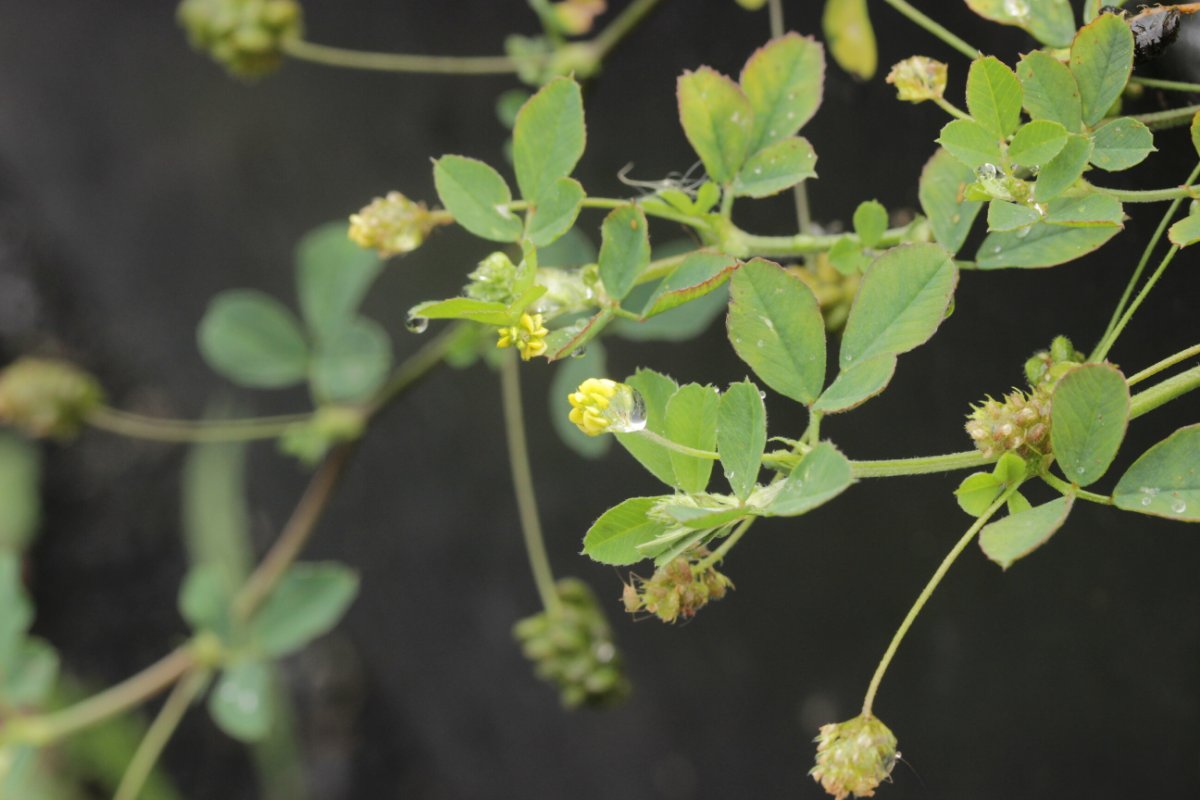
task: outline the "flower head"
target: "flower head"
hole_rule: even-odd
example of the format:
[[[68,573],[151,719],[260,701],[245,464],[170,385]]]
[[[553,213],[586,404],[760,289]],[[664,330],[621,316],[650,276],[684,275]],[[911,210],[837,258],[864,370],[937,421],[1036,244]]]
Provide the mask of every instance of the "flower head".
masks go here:
[[[543,325],[543,316],[539,314],[533,314],[523,313],[517,325],[499,328],[498,348],[515,347],[518,351],[522,360],[528,361],[545,353],[547,349],[545,338],[549,332]]]
[[[282,60],[284,42],[301,36],[303,23],[300,5],[294,0],[184,0],[179,5],[177,15],[180,24],[184,27],[193,48],[207,52],[232,74],[245,77],[256,77],[273,71],[278,68]]]
[[[947,81],[947,64],[922,56],[913,56],[894,65],[886,78],[886,82],[895,85],[900,100],[916,103],[943,97]]]
[[[733,585],[729,578],[711,566],[697,569],[697,565],[710,554],[708,550],[701,547],[679,556],[656,570],[648,580],[635,575],[623,590],[622,601],[629,614],[645,611],[668,623],[675,622],[678,618],[690,619],[710,601],[722,599]]]
[[[589,436],[596,436],[608,432],[619,433],[639,431],[646,426],[645,403],[639,392],[629,385],[602,378],[589,378],[580,385],[577,391],[567,396],[572,407],[568,419]]]
[[[93,377],[70,363],[52,359],[22,358],[0,372],[0,423],[10,424],[35,437],[70,438],[77,433],[83,420],[89,412],[102,402],[103,393]]]
[[[348,237],[362,248],[374,249],[384,258],[409,252],[419,247],[436,224],[426,206],[422,203],[412,201],[400,192],[391,191],[385,197],[377,198],[349,218]]]
[[[815,765],[809,773],[827,793],[839,800],[849,797],[872,797],[879,784],[889,778],[899,754],[896,750],[897,740],[888,727],[868,713],[844,722],[822,726],[815,741],[818,745]]]

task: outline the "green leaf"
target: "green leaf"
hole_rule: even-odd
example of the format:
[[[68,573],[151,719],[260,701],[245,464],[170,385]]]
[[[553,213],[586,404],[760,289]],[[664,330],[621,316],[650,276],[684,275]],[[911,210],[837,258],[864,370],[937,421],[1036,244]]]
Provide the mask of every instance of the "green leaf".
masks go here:
[[[0,674],[12,666],[18,650],[33,619],[33,609],[25,590],[22,578],[20,557],[12,552],[0,551],[0,608],[5,609],[0,616]]]
[[[1119,171],[1128,169],[1140,163],[1152,152],[1156,150],[1153,144],[1153,134],[1145,124],[1130,117],[1121,117],[1100,125],[1092,134],[1093,148],[1090,160],[1092,164],[1105,171]]]
[[[40,476],[41,472],[41,451],[28,441],[7,431],[0,430],[0,550],[18,553],[24,551],[35,535],[41,518]]]
[[[180,588],[178,599],[178,608],[183,619],[196,631],[211,631],[227,642],[231,642],[233,629],[230,606],[234,593],[234,585],[226,567],[216,563],[202,563],[194,566],[188,571]]]
[[[1002,482],[990,473],[981,472],[970,475],[961,482],[954,492],[958,504],[962,510],[971,516],[978,517],[982,515],[1002,493],[1004,489]]]
[[[1014,515],[1031,509],[1032,505],[1024,495],[1019,492],[1015,492],[1006,500],[1006,510],[1009,515]]]
[[[218,726],[229,736],[242,742],[255,742],[265,737],[271,727],[270,705],[268,693],[270,676],[268,666],[258,662],[240,662],[227,667],[210,694],[208,705],[210,714]]]
[[[602,222],[602,240],[599,256],[599,273],[605,289],[614,300],[622,300],[633,287],[637,277],[650,261],[650,248],[647,221],[642,211],[634,205],[627,205],[614,210]]]
[[[697,251],[688,255],[655,289],[647,301],[641,313],[644,318],[655,316],[706,295],[723,285],[740,265],[732,256],[710,251]]]
[[[587,459],[598,459],[607,453],[612,445],[612,436],[588,436],[568,419],[569,408],[565,398],[577,388],[586,378],[607,374],[606,353],[602,342],[598,340],[591,343],[582,356],[560,360],[550,384],[548,405],[552,425],[564,443],[578,454]]]
[[[866,252],[856,236],[844,235],[835,242],[828,252],[829,263],[839,272],[844,275],[854,275],[865,270],[870,264],[872,256]]]
[[[716,448],[720,455],[723,471],[735,496],[742,500],[748,498],[756,483],[766,442],[767,429],[765,407],[757,386],[750,381],[731,384],[721,397],[718,411]]]
[[[824,321],[815,297],[809,287],[774,263],[755,258],[741,267],[733,276],[727,325],[729,338],[735,351],[769,387],[789,398],[810,405],[821,392],[825,376],[826,358]]]
[[[1082,135],[1070,134],[1060,152],[1041,168],[1034,185],[1033,198],[1041,203],[1056,198],[1076,183],[1086,169],[1092,148],[1091,140]]]
[[[329,336],[354,317],[366,293],[382,268],[382,261],[374,252],[360,247],[347,238],[345,223],[338,221],[321,226],[303,236],[296,249],[296,285],[300,308],[309,329],[317,339]]]
[[[546,247],[558,239],[573,227],[580,211],[580,205],[585,197],[585,193],[580,183],[572,178],[562,177],[552,182],[545,194],[537,199],[527,217],[525,237],[537,247]]]
[[[1048,203],[1044,221],[1050,224],[1085,227],[1114,226],[1122,226],[1124,217],[1121,202],[1110,195],[1094,193],[1075,197],[1061,197]]]
[[[330,631],[341,619],[357,594],[360,581],[355,571],[341,563],[298,563],[290,568],[250,622],[250,638],[261,654],[270,657],[280,657],[299,650],[318,637]]]
[[[562,268],[575,268],[596,262],[597,254],[596,247],[589,237],[576,226],[567,231],[563,236],[550,245],[538,248],[538,261],[545,266],[554,266]]]
[[[896,368],[897,358],[894,354],[887,353],[860,361],[840,370],[835,380],[821,395],[813,406],[813,410],[827,414],[840,412],[852,409],[880,393],[890,381]]]
[[[630,498],[611,508],[598,518],[588,530],[584,539],[583,553],[599,563],[621,566],[635,564],[648,556],[637,548],[651,541],[667,531],[667,525],[649,517],[648,513],[657,503],[670,499],[670,496]]]
[[[1023,28],[1044,45],[1061,48],[1069,45],[1075,32],[1074,16],[1068,0],[967,0],[967,5],[980,16],[998,23]]]
[[[1082,128],[1082,108],[1079,88],[1069,68],[1054,57],[1044,51],[1038,50],[1023,56],[1017,67],[1017,73],[1021,82],[1024,96],[1023,104],[1033,120],[1048,120],[1058,122],[1070,132],[1080,132]]]
[[[954,157],[973,170],[985,164],[1000,164],[1003,159],[999,146],[1000,138],[975,120],[954,120],[943,127],[937,142]]]
[[[665,429],[666,438],[676,443],[700,450],[712,451],[716,445],[717,427],[720,398],[714,387],[692,383],[680,387],[671,397],[667,404],[667,415]],[[675,485],[687,493],[703,492],[707,487],[713,464],[713,460],[687,455],[670,449],[669,453],[675,477]]]
[[[662,436],[666,436],[667,403],[678,387],[673,379],[649,369],[640,369],[624,381],[641,394],[646,408],[647,429]],[[614,436],[626,450],[654,476],[669,486],[677,486],[669,450],[634,433],[619,433]]]
[[[825,68],[822,45],[810,37],[803,37],[793,32],[772,40],[751,55],[740,76],[740,86],[752,109],[753,119],[748,153],[757,154],[768,146],[792,136],[812,118],[821,103]]]
[[[1200,424],[1182,427],[1149,449],[1134,462],[1119,480],[1113,492],[1114,504],[1122,510],[1186,521],[1200,522],[1200,449]]]
[[[716,510],[709,508],[699,508],[691,506],[663,504],[659,506],[658,513],[665,513],[685,527],[695,530],[707,530],[728,525],[751,515],[746,508],[738,507]],[[690,497],[683,494],[684,499]]]
[[[967,106],[972,117],[996,138],[1003,138],[1013,134],[1019,123],[1023,97],[1021,85],[1015,73],[995,57],[989,56],[973,61],[969,71],[967,81]]]
[[[572,78],[561,77],[550,81],[522,106],[517,115],[513,130],[513,164],[522,198],[532,201],[547,198],[557,180],[570,175],[584,152],[586,135],[581,90]]]
[[[957,266],[942,247],[931,244],[915,244],[894,248],[881,255],[866,272],[850,312],[843,336],[839,362],[841,368],[884,354],[900,354],[913,349],[929,339],[945,317],[958,277]]]
[[[822,28],[832,56],[842,69],[860,79],[869,80],[876,72],[878,55],[875,36],[869,16],[866,0],[826,0],[822,20]]]
[[[22,641],[15,652],[13,658],[2,674],[0,694],[8,708],[37,707],[49,700],[59,673],[60,660],[56,651],[44,640],[37,638],[27,638]]]
[[[1067,495],[986,525],[980,533],[980,545],[986,556],[1006,570],[1017,560],[1027,555],[1047,541],[1064,523],[1073,505],[1074,495]]]
[[[1036,209],[1029,206],[998,200],[989,201],[987,218],[989,231],[1013,231],[1029,225],[1041,219],[1041,215]]]
[[[937,241],[953,255],[961,249],[982,206],[982,202],[965,200],[963,194],[965,187],[976,179],[974,172],[945,149],[938,149],[922,169],[919,185],[919,199]]]
[[[776,194],[792,187],[804,180],[816,176],[815,165],[817,157],[809,142],[802,137],[789,137],[766,146],[749,158],[741,168],[733,184],[733,193],[737,196],[761,198]]]
[[[1035,120],[1020,127],[1014,136],[1009,148],[1009,156],[1014,162],[1027,167],[1040,167],[1055,157],[1063,148],[1067,141],[1067,131],[1061,124],[1050,120]]]
[[[841,493],[853,483],[850,462],[829,442],[821,442],[799,461],[785,480],[757,492],[751,503],[760,507],[760,516],[797,516],[808,512],[828,502]]]
[[[1168,237],[1171,243],[1179,247],[1187,247],[1200,241],[1200,213],[1194,213],[1174,223],[1168,231]]]
[[[611,327],[612,332],[631,341],[657,341],[680,342],[692,339],[709,328],[715,319],[724,313],[728,302],[728,292],[723,288],[728,278],[719,275],[713,280],[716,289],[701,293],[684,305],[679,305],[640,321],[628,319],[616,319]],[[663,301],[677,299],[672,295],[665,295]],[[694,288],[698,290],[708,287],[703,285]]]
[[[1014,483],[1018,485],[1025,479],[1027,472],[1027,467],[1023,458],[1013,452],[1008,452],[1001,456],[995,465],[992,473],[1001,483],[1002,487],[1007,488]]]
[[[553,330],[546,338],[547,349],[546,358],[551,362],[574,355],[587,346],[589,342],[603,332],[613,317],[613,311],[608,308],[603,308],[591,317],[578,320],[570,325]]]
[[[346,403],[364,403],[381,387],[388,377],[393,360],[391,339],[385,330],[375,321],[359,316],[347,323],[329,338],[319,343],[313,358],[311,369],[311,383],[314,395],[323,402]]]
[[[681,123],[688,140],[701,159],[710,178],[717,183],[726,184],[734,179],[749,154],[754,116],[754,112],[750,102],[736,83],[708,67],[702,67],[694,72],[686,72],[678,79],[677,90]]]
[[[994,269],[1011,267],[1034,268],[1053,266],[1074,260],[1099,248],[1118,232],[1120,228],[1108,227],[1068,227],[1059,225],[1037,224],[1030,228],[1016,232],[1000,232],[989,234],[981,244],[975,261],[980,269]]]
[[[211,301],[198,329],[198,343],[202,355],[211,368],[238,385],[254,388],[284,388],[300,382],[306,377],[309,357],[308,347],[295,315],[278,301],[264,293],[252,290],[231,290],[220,293]]]
[[[448,155],[434,161],[435,186],[442,203],[458,224],[477,236],[491,241],[514,242],[521,238],[523,227],[521,220],[506,207],[512,200],[511,191],[501,175],[484,162],[458,155]]]
[[[441,301],[432,301],[416,305],[408,311],[408,319],[461,319],[480,323],[486,325],[503,326],[513,323],[513,315],[508,306],[502,303],[477,300],[471,298],[459,297]]]
[[[861,203],[856,209],[853,216],[853,226],[864,248],[874,248],[880,242],[888,224],[888,216],[885,207],[875,199]]]
[[[1090,485],[1103,476],[1115,457],[1125,434],[1130,406],[1130,393],[1124,377],[1116,368],[1108,364],[1085,364],[1072,370],[1059,380],[1053,392],[1051,419],[1051,444],[1056,461],[1069,481],[1079,486]]]
[[[1200,154],[1200,112],[1197,112],[1192,119],[1189,130],[1192,143],[1199,156]]]
[[[1070,69],[1078,85],[1080,93],[1083,122],[1090,126],[1100,121],[1120,96],[1129,80],[1133,64],[1134,50],[1134,38],[1129,26],[1121,17],[1111,14],[1103,14],[1079,30],[1071,46]]]

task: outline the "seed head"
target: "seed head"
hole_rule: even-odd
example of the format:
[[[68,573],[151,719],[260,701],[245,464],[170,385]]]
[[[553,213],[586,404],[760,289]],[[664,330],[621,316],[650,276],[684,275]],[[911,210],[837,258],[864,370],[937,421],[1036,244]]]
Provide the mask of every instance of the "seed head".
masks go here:
[[[817,745],[816,764],[809,773],[823,789],[837,800],[843,800],[852,795],[857,798],[874,796],[874,790],[884,781],[889,779],[898,755],[896,738],[883,722],[870,715],[861,715],[848,721],[822,726],[816,739]]]

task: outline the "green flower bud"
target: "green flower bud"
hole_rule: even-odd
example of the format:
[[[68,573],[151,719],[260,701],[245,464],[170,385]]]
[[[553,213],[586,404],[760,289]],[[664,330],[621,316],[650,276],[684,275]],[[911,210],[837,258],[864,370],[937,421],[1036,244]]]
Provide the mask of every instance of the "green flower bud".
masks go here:
[[[10,365],[0,373],[0,424],[10,424],[37,438],[50,437],[68,439],[76,435],[88,413],[102,403],[103,393],[95,378],[70,363],[53,359],[23,358]]]
[[[882,722],[870,715],[861,715],[841,723],[823,725],[815,741],[818,745],[815,765],[809,772],[828,794],[840,800],[849,797],[872,797],[879,784],[889,779],[896,760],[900,754],[896,751],[897,739]]]
[[[534,663],[535,673],[542,679],[558,687],[563,704],[568,707],[609,705],[624,699],[630,690],[610,628],[593,593],[582,581],[565,578],[557,583],[559,606],[519,621],[513,628],[514,637],[520,642],[523,654]]]
[[[475,270],[467,275],[472,280],[465,288],[466,295],[472,299],[509,304],[517,297],[514,288],[517,275],[517,268],[505,253],[498,251],[492,253],[480,262]]]
[[[297,0],[183,0],[178,7],[177,19],[186,32],[193,49],[205,51],[232,74],[243,77],[255,77],[269,73],[278,68],[282,60],[284,41],[301,38],[303,25],[302,12]]]

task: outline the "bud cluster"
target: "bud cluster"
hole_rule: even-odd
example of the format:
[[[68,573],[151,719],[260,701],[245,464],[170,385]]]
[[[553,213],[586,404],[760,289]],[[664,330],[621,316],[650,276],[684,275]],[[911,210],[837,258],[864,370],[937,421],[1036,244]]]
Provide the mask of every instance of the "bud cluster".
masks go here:
[[[1013,452],[1023,457],[1045,454],[1049,448],[1051,398],[1049,392],[1039,389],[1029,393],[1015,390],[1005,395],[1003,402],[988,397],[982,404],[974,406],[965,428],[979,450],[988,458],[996,457],[1006,452]]]
[[[789,271],[810,287],[817,300],[825,321],[826,329],[830,331],[840,330],[845,324],[853,301],[857,293],[862,277],[861,273],[844,274],[831,265],[826,254],[819,254],[809,266],[790,269]]]
[[[192,48],[206,52],[232,74],[245,77],[256,77],[274,71],[281,64],[283,42],[301,37],[303,23],[301,7],[295,0],[183,0],[178,9],[177,18],[186,31]]]
[[[947,80],[947,64],[922,56],[913,56],[894,65],[886,78],[886,82],[895,86],[900,100],[916,103],[943,98]]]
[[[889,779],[896,760],[900,755],[896,750],[897,740],[887,726],[873,716],[864,714],[844,722],[822,726],[815,741],[818,745],[815,765],[809,773],[827,793],[839,800],[849,797],[872,797],[879,784]]]
[[[623,700],[630,690],[610,628],[593,593],[587,585],[576,579],[562,579],[557,584],[560,606],[520,620],[514,628],[514,636],[521,644],[524,655],[534,663],[539,678],[558,686],[563,704],[568,707],[608,705]]]
[[[411,252],[422,244],[436,223],[424,203],[414,202],[400,192],[392,191],[384,197],[376,198],[357,213],[350,216],[348,237],[361,247],[375,250],[384,258]]]
[[[8,424],[18,428],[35,437],[70,438],[77,433],[86,415],[102,402],[103,394],[99,385],[92,376],[69,363],[52,359],[22,358],[0,372],[0,424]]]
[[[711,600],[721,600],[733,585],[729,578],[710,566],[698,571],[694,566],[709,554],[705,548],[699,548],[678,557],[661,567],[648,579],[633,575],[623,591],[623,604],[629,613],[647,612],[668,623],[692,617]]]

